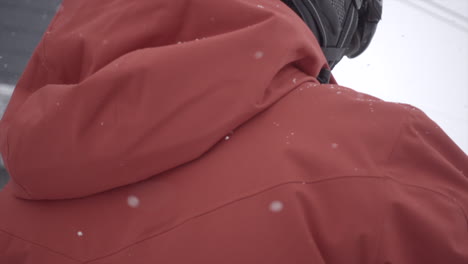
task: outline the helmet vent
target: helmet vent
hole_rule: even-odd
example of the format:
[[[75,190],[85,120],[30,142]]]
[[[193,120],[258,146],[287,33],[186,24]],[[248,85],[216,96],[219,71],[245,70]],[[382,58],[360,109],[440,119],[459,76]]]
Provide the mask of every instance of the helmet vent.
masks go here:
[[[339,19],[340,25],[343,26],[344,24],[345,17],[346,15],[345,0],[330,0],[331,4],[336,11],[337,14]]]

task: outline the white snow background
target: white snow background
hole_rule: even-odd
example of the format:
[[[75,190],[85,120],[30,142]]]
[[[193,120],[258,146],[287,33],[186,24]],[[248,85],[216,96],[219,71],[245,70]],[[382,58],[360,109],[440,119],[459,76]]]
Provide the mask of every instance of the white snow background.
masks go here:
[[[410,104],[421,109],[443,129],[458,145],[464,152],[468,154],[468,0],[383,0],[384,5],[383,14],[383,19],[379,24],[377,31],[369,48],[360,56],[352,60],[345,58],[335,67],[333,73],[339,84],[380,98],[388,101],[406,103]]]

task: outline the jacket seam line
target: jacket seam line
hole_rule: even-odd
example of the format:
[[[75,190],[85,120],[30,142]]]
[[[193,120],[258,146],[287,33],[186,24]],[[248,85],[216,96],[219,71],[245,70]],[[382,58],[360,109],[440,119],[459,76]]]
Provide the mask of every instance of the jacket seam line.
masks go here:
[[[251,193],[224,203],[211,209],[195,215],[184,220],[168,229],[151,236],[132,243],[119,249],[112,253],[83,262],[58,251],[52,249],[44,245],[19,237],[0,228],[0,231],[12,237],[37,246],[49,251],[67,258],[78,263],[85,264],[89,264],[93,262],[113,256],[131,247],[146,241],[153,239],[170,232],[197,218],[213,213],[228,206],[247,199],[252,198],[279,187],[294,184],[305,184],[312,185],[332,181],[336,181],[348,179],[358,179],[363,178],[379,180],[390,180],[401,185],[420,189],[443,197],[456,205],[456,207],[460,209],[460,205],[453,200],[450,196],[433,189],[426,187],[413,184],[404,183],[389,176],[361,175],[343,175],[325,179],[321,179],[313,181],[301,181],[299,180],[284,182],[271,186],[265,188],[259,191]],[[379,248],[375,258],[379,258],[381,246],[382,228],[379,237]],[[461,210],[462,214],[466,218],[463,210]],[[385,222],[385,217],[383,222]]]
[[[403,133],[404,127],[405,129],[411,116],[411,113],[406,109],[404,109],[405,111],[406,116],[403,119],[400,124],[400,128],[397,136],[396,139],[395,139],[390,152],[388,156],[387,157],[386,162],[389,163],[392,158],[397,147],[400,142]]]
[[[287,185],[294,184],[309,184],[311,185],[329,181],[349,179],[364,178],[381,180],[385,178],[381,176],[369,175],[344,175],[331,178],[315,180],[316,181],[301,181],[299,180],[283,182],[272,186],[267,187],[259,191],[254,192],[234,199],[230,201],[224,203],[213,208],[187,218],[178,223],[171,227],[158,233],[127,245],[119,249],[112,253],[83,262],[83,264],[89,264],[96,261],[110,257],[119,253],[131,247],[146,241],[153,239],[170,232],[173,230],[178,228],[193,220],[215,212],[223,208],[236,203],[262,194],[273,189]]]
[[[456,199],[449,195],[431,188],[420,185],[407,183],[404,182],[393,178],[393,177],[386,175],[385,174],[385,178],[402,185],[409,187],[416,188],[429,192],[442,197],[448,201],[453,204],[460,210],[461,214],[464,218],[467,226],[467,230],[466,230],[468,233],[468,217],[462,206],[460,205]]]
[[[385,204],[384,212],[382,216],[381,224],[380,227],[377,240],[377,246],[373,263],[380,263],[379,260],[380,259],[382,254],[383,240],[384,232],[384,228],[387,222],[389,212],[388,203]],[[388,179],[384,177],[384,187],[386,192],[388,192]]]
[[[243,196],[222,204],[223,205],[216,206],[212,209],[203,212],[190,217],[173,226],[168,229],[149,237],[140,240],[132,243],[123,247],[112,253],[99,257],[89,260],[81,261],[65,254],[59,251],[55,250],[37,242],[32,241],[21,237],[0,228],[0,232],[2,232],[14,238],[22,241],[39,247],[45,250],[64,257],[81,264],[86,264],[106,258],[117,254],[133,246],[148,240],[152,239],[169,232],[175,229],[184,225],[192,220],[217,211],[223,208],[236,203],[240,201],[248,199],[256,196],[276,188],[287,185],[292,184],[308,184],[312,185],[318,183],[336,180],[349,179],[363,178],[374,179],[382,179],[382,176],[364,175],[344,175],[342,176],[338,176],[331,178],[315,180],[316,181],[301,181],[299,180],[284,182],[271,186],[265,188],[259,191],[249,194]]]
[[[402,181],[397,180],[390,176],[391,172],[390,172],[385,165],[384,170],[384,177],[394,181],[400,184],[412,187],[423,189],[434,193],[444,197],[457,206],[461,212],[465,219],[467,231],[468,231],[468,216],[463,207],[458,202],[455,198],[431,188],[419,185],[406,183]],[[397,146],[400,142],[403,132],[404,128],[407,127],[410,118],[416,118],[412,111],[407,110],[409,109],[404,109],[406,113],[406,116],[402,122],[399,133],[387,158],[386,162],[389,164],[396,150]]]
[[[49,39],[49,35],[54,29],[58,19],[60,18],[63,12],[62,10],[59,10],[55,16],[52,20],[49,26],[46,30],[45,35],[43,38],[42,43],[42,49],[40,55],[42,56],[39,56],[41,63],[46,70],[47,72],[47,80],[49,76],[49,73],[53,71],[53,68],[51,71],[50,65],[47,58],[47,51],[46,49],[47,43]],[[62,4],[61,3],[60,8],[62,8]]]
[[[6,231],[1,228],[0,227],[0,231],[14,238],[22,241],[39,247],[47,251],[64,257],[68,259],[76,262],[81,264],[83,262],[76,259],[65,254],[50,248],[46,246],[23,238]]]

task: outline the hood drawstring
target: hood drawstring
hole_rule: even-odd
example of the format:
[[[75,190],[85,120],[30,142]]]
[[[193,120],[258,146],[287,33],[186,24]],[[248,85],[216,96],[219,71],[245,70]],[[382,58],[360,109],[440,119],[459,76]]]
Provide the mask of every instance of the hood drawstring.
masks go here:
[[[331,71],[329,69],[323,68],[322,68],[317,78],[318,81],[322,84],[328,84],[330,81],[331,75]]]

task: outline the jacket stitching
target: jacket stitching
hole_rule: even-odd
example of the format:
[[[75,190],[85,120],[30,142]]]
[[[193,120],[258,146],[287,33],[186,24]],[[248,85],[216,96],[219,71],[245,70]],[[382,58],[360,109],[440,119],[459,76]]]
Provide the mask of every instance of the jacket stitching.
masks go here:
[[[385,177],[403,185],[415,187],[423,189],[445,197],[447,199],[452,203],[458,207],[465,219],[468,232],[468,216],[463,207],[457,200],[449,195],[443,193],[438,191],[431,188],[420,185],[413,184],[409,184],[399,180],[394,179],[393,177],[389,176],[389,173],[386,168],[384,173]],[[399,133],[390,153],[387,158],[387,163],[389,163],[393,156],[396,150],[397,146],[400,142],[403,132],[404,128],[409,127],[409,120],[413,118],[418,118],[414,114],[407,109],[404,109],[406,113],[406,117],[402,122]]]
[[[383,239],[384,228],[387,222],[389,212],[388,203],[386,204],[386,208],[384,208],[384,212],[383,214],[377,239],[377,246],[373,263],[381,263],[379,262],[378,262],[380,258],[382,253]],[[385,184],[385,190],[389,189],[388,188],[388,184]]]
[[[461,214],[464,218],[464,219],[467,224],[467,233],[468,231],[468,219],[466,214],[462,206],[458,203],[456,199],[444,193],[425,186],[407,183],[404,182],[393,178],[394,177],[388,176],[386,174],[385,178],[393,181],[399,184],[404,186],[416,188],[430,192],[439,196],[441,196],[447,200],[449,202],[453,204],[459,209]]]
[[[58,20],[61,16],[63,12],[64,11],[59,11],[53,19],[46,31],[44,38],[43,36],[42,46],[39,58],[43,66],[48,73],[52,71],[51,70],[48,66],[49,64],[47,60],[47,58],[46,45],[49,38],[48,34],[53,30]],[[48,81],[49,74],[47,74],[47,79]]]
[[[313,184],[342,179],[358,178],[381,179],[384,177],[380,176],[374,176],[354,175],[349,176],[337,176],[332,178],[322,179],[314,181],[290,181],[277,184],[244,196],[237,198],[233,200],[214,207],[214,208],[190,217],[186,219],[181,221],[168,229],[143,239],[137,241],[127,245],[113,252],[106,255],[89,260],[83,261],[78,260],[66,254],[36,242],[23,238],[12,233],[6,231],[1,228],[0,227],[0,231],[10,236],[23,241],[37,246],[54,253],[65,257],[69,259],[77,262],[81,264],[88,264],[92,262],[100,260],[117,254],[129,248],[145,241],[150,240],[173,230],[184,225],[192,220],[214,212],[240,201],[248,199],[256,196],[273,189],[283,186],[291,184]]]
[[[409,111],[405,109],[404,109],[406,114],[400,124],[400,128],[397,136],[393,143],[392,148],[386,160],[388,162],[389,162],[394,154],[399,143],[401,139],[403,133],[404,127],[405,129],[408,123],[409,123],[410,115]]]
[[[350,176],[341,176],[313,181],[290,181],[277,184],[256,192],[242,196],[233,200],[214,207],[214,208],[198,214],[187,218],[167,229],[158,233],[148,237],[132,243],[117,250],[112,253],[99,257],[89,260],[85,261],[84,264],[89,264],[92,262],[100,260],[117,254],[129,248],[145,241],[153,239],[169,232],[180,227],[189,222],[195,219],[215,212],[223,208],[236,203],[243,200],[249,199],[276,188],[287,185],[292,184],[314,184],[331,181],[337,180],[357,178],[382,179],[385,177],[380,176],[366,176],[362,175],[360,176],[352,175]]]
[[[15,235],[0,228],[0,231],[16,239],[18,239],[27,243],[32,244],[36,246],[40,247],[48,251],[64,257],[76,262],[81,263],[83,263],[82,262],[67,255],[55,250],[41,244],[28,240],[25,239]]]
[[[426,187],[417,185],[404,183],[387,176],[357,175],[350,175],[346,176],[337,176],[332,178],[322,179],[314,181],[293,181],[283,182],[243,196],[217,206],[213,208],[193,216],[187,218],[169,228],[158,233],[127,245],[109,254],[85,261],[80,261],[65,254],[38,243],[20,237],[1,229],[0,230],[1,231],[13,237],[21,240],[25,242],[30,243],[67,258],[82,264],[87,264],[107,258],[117,254],[140,243],[156,238],[180,227],[193,220],[215,212],[223,208],[236,203],[262,194],[266,192],[286,185],[295,184],[307,184],[311,185],[325,182],[342,180],[363,178],[381,180],[390,180],[402,185],[419,189],[424,190],[445,198],[450,202],[454,203],[457,207],[461,207],[452,200],[450,196]],[[377,259],[380,254],[383,232],[383,227],[380,231],[379,240],[379,245],[376,257]],[[385,224],[385,217],[383,222]],[[463,216],[465,215],[462,210]]]

